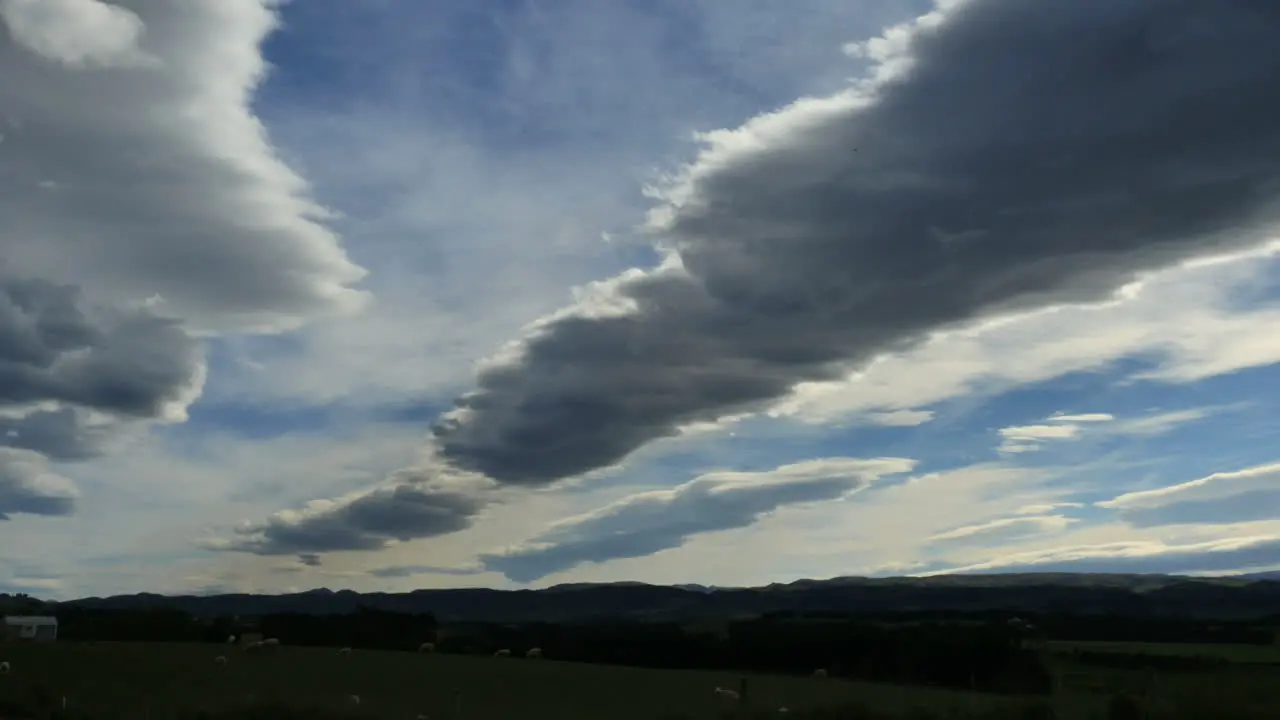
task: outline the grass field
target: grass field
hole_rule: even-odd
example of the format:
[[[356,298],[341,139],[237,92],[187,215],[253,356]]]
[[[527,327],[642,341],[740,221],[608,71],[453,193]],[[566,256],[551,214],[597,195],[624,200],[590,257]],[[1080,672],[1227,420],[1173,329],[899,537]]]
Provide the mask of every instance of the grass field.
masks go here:
[[[348,695],[360,695],[359,716],[413,720],[423,713],[433,720],[492,720],[516,718],[570,720],[707,720],[724,717],[731,708],[711,691],[717,686],[737,688],[741,674],[706,671],[655,670],[510,658],[358,651],[344,658],[331,649],[283,647],[273,656],[246,655],[240,648],[198,644],[58,643],[0,645],[0,660],[11,663],[11,673],[0,677],[0,717],[8,719],[4,707],[32,707],[32,695],[42,696],[45,706],[59,707],[64,696],[72,717],[157,720],[264,705],[343,711]],[[1070,653],[1054,652],[1052,663],[1064,682],[1051,702],[1058,720],[1104,718],[1109,695],[1119,692],[1140,696],[1156,692],[1155,708],[1187,707],[1188,699],[1203,709],[1198,713],[1153,713],[1147,717],[1212,718],[1280,717],[1280,670],[1259,665],[1233,664],[1228,671],[1211,674],[1167,674],[1155,679],[1144,673],[1071,666]],[[1019,717],[1026,700],[932,689],[796,677],[748,675],[748,701],[757,712],[787,707],[792,717],[804,717],[805,711],[862,706],[890,716],[973,717],[1005,711],[1004,717]],[[226,667],[214,663],[219,654],[229,658]],[[862,716],[832,714],[831,719]],[[1242,712],[1249,705],[1256,714]]]
[[[33,685],[93,717],[163,718],[194,709],[216,711],[257,703],[341,709],[348,695],[360,695],[362,715],[411,720],[423,712],[434,720],[455,717],[455,703],[460,701],[462,717],[472,720],[545,717],[567,720],[659,720],[664,717],[719,718],[728,707],[712,692],[715,686],[737,688],[741,674],[696,671],[655,670],[537,660],[356,650],[350,657],[339,657],[332,649],[283,647],[273,656],[249,656],[238,648],[192,644],[58,643],[45,645],[0,645],[0,660],[12,663],[11,674],[0,677],[0,702],[21,700]],[[930,689],[908,688],[796,677],[748,676],[748,701],[757,709],[838,707],[856,703],[902,712],[915,708],[981,710],[1010,705],[1011,700]],[[229,658],[226,667],[218,667],[213,659],[220,654]]]
[[[1101,642],[1097,641],[1083,642],[1051,641],[1049,647],[1058,652],[1071,651],[1115,653],[1214,659],[1220,659],[1235,663],[1256,663],[1280,665],[1280,645],[1200,644],[1113,642]]]

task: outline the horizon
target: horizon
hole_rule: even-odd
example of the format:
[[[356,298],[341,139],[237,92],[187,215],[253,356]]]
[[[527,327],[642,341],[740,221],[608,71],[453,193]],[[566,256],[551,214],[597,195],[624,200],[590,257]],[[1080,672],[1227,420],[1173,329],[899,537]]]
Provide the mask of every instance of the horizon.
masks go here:
[[[1257,3],[1184,6],[1151,0],[1046,8],[1020,0],[785,0],[533,3],[224,0],[180,5],[152,0],[0,0],[0,591],[63,598],[128,594],[281,593],[307,586],[387,593],[468,585],[507,590],[622,581],[748,587],[820,577],[1040,572],[1229,575],[1280,571],[1280,458],[1275,454],[1280,308],[1280,48],[1268,40],[1278,11]]]

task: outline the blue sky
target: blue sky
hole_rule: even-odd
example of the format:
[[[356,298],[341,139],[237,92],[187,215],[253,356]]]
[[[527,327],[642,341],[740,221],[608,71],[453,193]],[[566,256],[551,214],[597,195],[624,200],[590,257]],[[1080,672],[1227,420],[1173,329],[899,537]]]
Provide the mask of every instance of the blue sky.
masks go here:
[[[633,580],[743,585],[806,577],[1027,569],[1217,573],[1280,568],[1280,458],[1275,457],[1280,261],[1275,256],[1280,108],[1269,88],[1280,53],[1256,37],[1280,20],[1266,8],[1176,8],[1151,0],[1049,12],[1009,0],[896,0],[540,2],[241,0],[181,8],[152,0],[12,0],[0,17],[0,198],[0,428],[0,588],[60,597],[127,592],[281,591],[323,586],[392,591],[447,586],[538,587],[563,582]]]

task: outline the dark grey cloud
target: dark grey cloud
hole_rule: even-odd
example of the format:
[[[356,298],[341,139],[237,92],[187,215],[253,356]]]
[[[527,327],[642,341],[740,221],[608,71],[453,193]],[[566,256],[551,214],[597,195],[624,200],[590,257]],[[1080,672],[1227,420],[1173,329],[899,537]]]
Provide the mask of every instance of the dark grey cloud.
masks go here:
[[[960,567],[942,571],[947,573],[1024,572],[1139,573],[1161,573],[1170,574],[1232,572],[1280,565],[1280,537],[1248,537],[1184,545],[1166,545],[1148,542],[1115,543],[1106,545],[1060,548],[1047,551],[1007,556],[988,563]]]
[[[675,435],[682,426],[766,408],[802,382],[840,379],[883,353],[909,349],[936,332],[1019,311],[1103,301],[1140,276],[1191,259],[1258,247],[1280,210],[1280,101],[1273,84],[1280,71],[1280,6],[1270,0],[1206,3],[1136,0],[1044,4],[1013,0],[967,0],[862,46],[878,63],[871,77],[838,97],[804,100],[738,128],[709,134],[705,151],[666,188],[650,222],[657,243],[670,253],[661,268],[625,273],[596,287],[578,304],[545,318],[480,370],[476,386],[433,426],[428,472],[475,472],[507,487],[542,487],[616,463],[647,443]],[[313,512],[311,524],[345,513],[344,506]],[[438,534],[434,520],[417,529],[417,538]]]
[[[706,474],[672,489],[638,493],[588,513],[559,522],[549,530],[523,544],[501,552],[481,555],[479,559],[484,568],[496,571],[517,582],[528,582],[587,563],[599,563],[617,559],[644,557],[665,550],[680,547],[693,536],[711,532],[748,527],[767,514],[785,506],[837,499],[863,488],[880,476],[911,471],[914,461],[897,458],[870,459],[831,458],[794,464],[763,472],[717,472]]]
[[[16,277],[0,266],[0,446],[34,451],[56,460],[83,460],[102,454],[123,420],[182,419],[187,403],[199,393],[205,372],[201,346],[175,320],[157,316],[144,308],[126,311],[91,305],[78,288],[37,279]]]
[[[1266,0],[1208,3],[1133,0],[1045,5],[1018,0],[971,0],[868,49],[885,60],[880,79],[842,97],[805,102],[716,136],[654,215],[659,240],[679,254],[666,269],[623,276],[600,298],[545,320],[513,351],[481,371],[477,386],[433,430],[443,460],[510,485],[539,486],[614,463],[645,444],[674,434],[680,425],[762,407],[784,396],[798,382],[838,379],[881,353],[908,348],[936,331],[1004,313],[1103,300],[1142,274],[1192,258],[1252,247],[1262,242],[1280,197],[1280,102],[1273,83],[1280,70],[1280,6]]]
[[[467,528],[490,501],[484,484],[460,479],[437,478],[414,483],[402,475],[396,484],[359,495],[332,501],[315,501],[302,510],[275,513],[264,522],[245,525],[237,529],[233,538],[215,540],[205,544],[209,549],[252,553],[262,555],[297,555],[319,558],[319,553],[342,551],[364,551],[382,549],[394,543],[452,533]]]
[[[384,579],[393,578],[403,578],[421,575],[434,575],[465,576],[478,574],[487,571],[482,567],[453,567],[429,565],[393,565],[373,569],[367,572],[371,576]]]
[[[100,410],[106,413],[137,417],[163,416],[167,406],[183,401],[202,372],[201,345],[187,334],[175,320],[154,315],[144,309],[122,312],[89,309],[78,288],[37,279],[17,278],[0,274],[0,405],[19,406],[45,402],[63,403]],[[46,413],[39,419],[46,430],[66,421]]]
[[[1280,516],[1280,464],[1271,464],[1230,472],[1221,472],[1172,486],[1151,490],[1127,493],[1096,505],[1118,512],[1124,521],[1137,527],[1150,527],[1179,524],[1224,524],[1275,519]]]
[[[298,559],[300,564],[306,567],[318,567],[322,564],[320,555],[313,553],[300,553]]]
[[[37,453],[0,447],[0,520],[6,520],[15,514],[51,516],[65,516],[73,513],[76,507],[78,493],[71,481],[50,471],[45,459]]]

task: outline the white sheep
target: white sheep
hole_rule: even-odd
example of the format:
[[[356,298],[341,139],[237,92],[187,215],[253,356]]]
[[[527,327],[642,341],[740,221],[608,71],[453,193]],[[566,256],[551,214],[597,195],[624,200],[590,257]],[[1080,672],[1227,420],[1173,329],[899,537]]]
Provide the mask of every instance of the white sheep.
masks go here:
[[[216,656],[214,660],[217,665],[221,666],[225,666],[227,663],[227,657],[219,655],[221,656]]]
[[[525,654],[526,658],[543,658],[543,652],[540,647],[535,647],[529,649]]]
[[[227,640],[227,644],[235,644],[237,640],[237,636],[233,634],[229,635]]]
[[[348,696],[347,701],[348,704],[354,706],[359,706],[361,703],[360,695],[352,694]]]
[[[424,642],[418,647],[418,652],[425,653],[430,653],[435,651],[435,644],[430,642]]]
[[[511,655],[511,651],[505,648],[504,649],[500,649],[494,653],[494,657],[508,657]]]
[[[246,653],[255,654],[265,651],[267,647],[263,641],[252,641],[244,647]]]
[[[813,678],[824,678],[828,677],[828,671],[824,668],[819,668],[813,671]]]
[[[279,638],[267,638],[261,642],[264,646],[277,647],[281,644]]]
[[[343,647],[338,650],[337,653],[340,656],[350,656],[352,653],[352,648],[348,647]]]
[[[740,700],[740,694],[736,691],[718,686],[715,687],[713,692],[718,695],[727,699],[735,702]]]
[[[9,674],[11,669],[10,663],[8,661],[0,662],[0,675],[5,674]]]
[[[780,714],[789,714],[789,711],[790,712],[788,708],[784,706],[778,708],[777,712]]]

